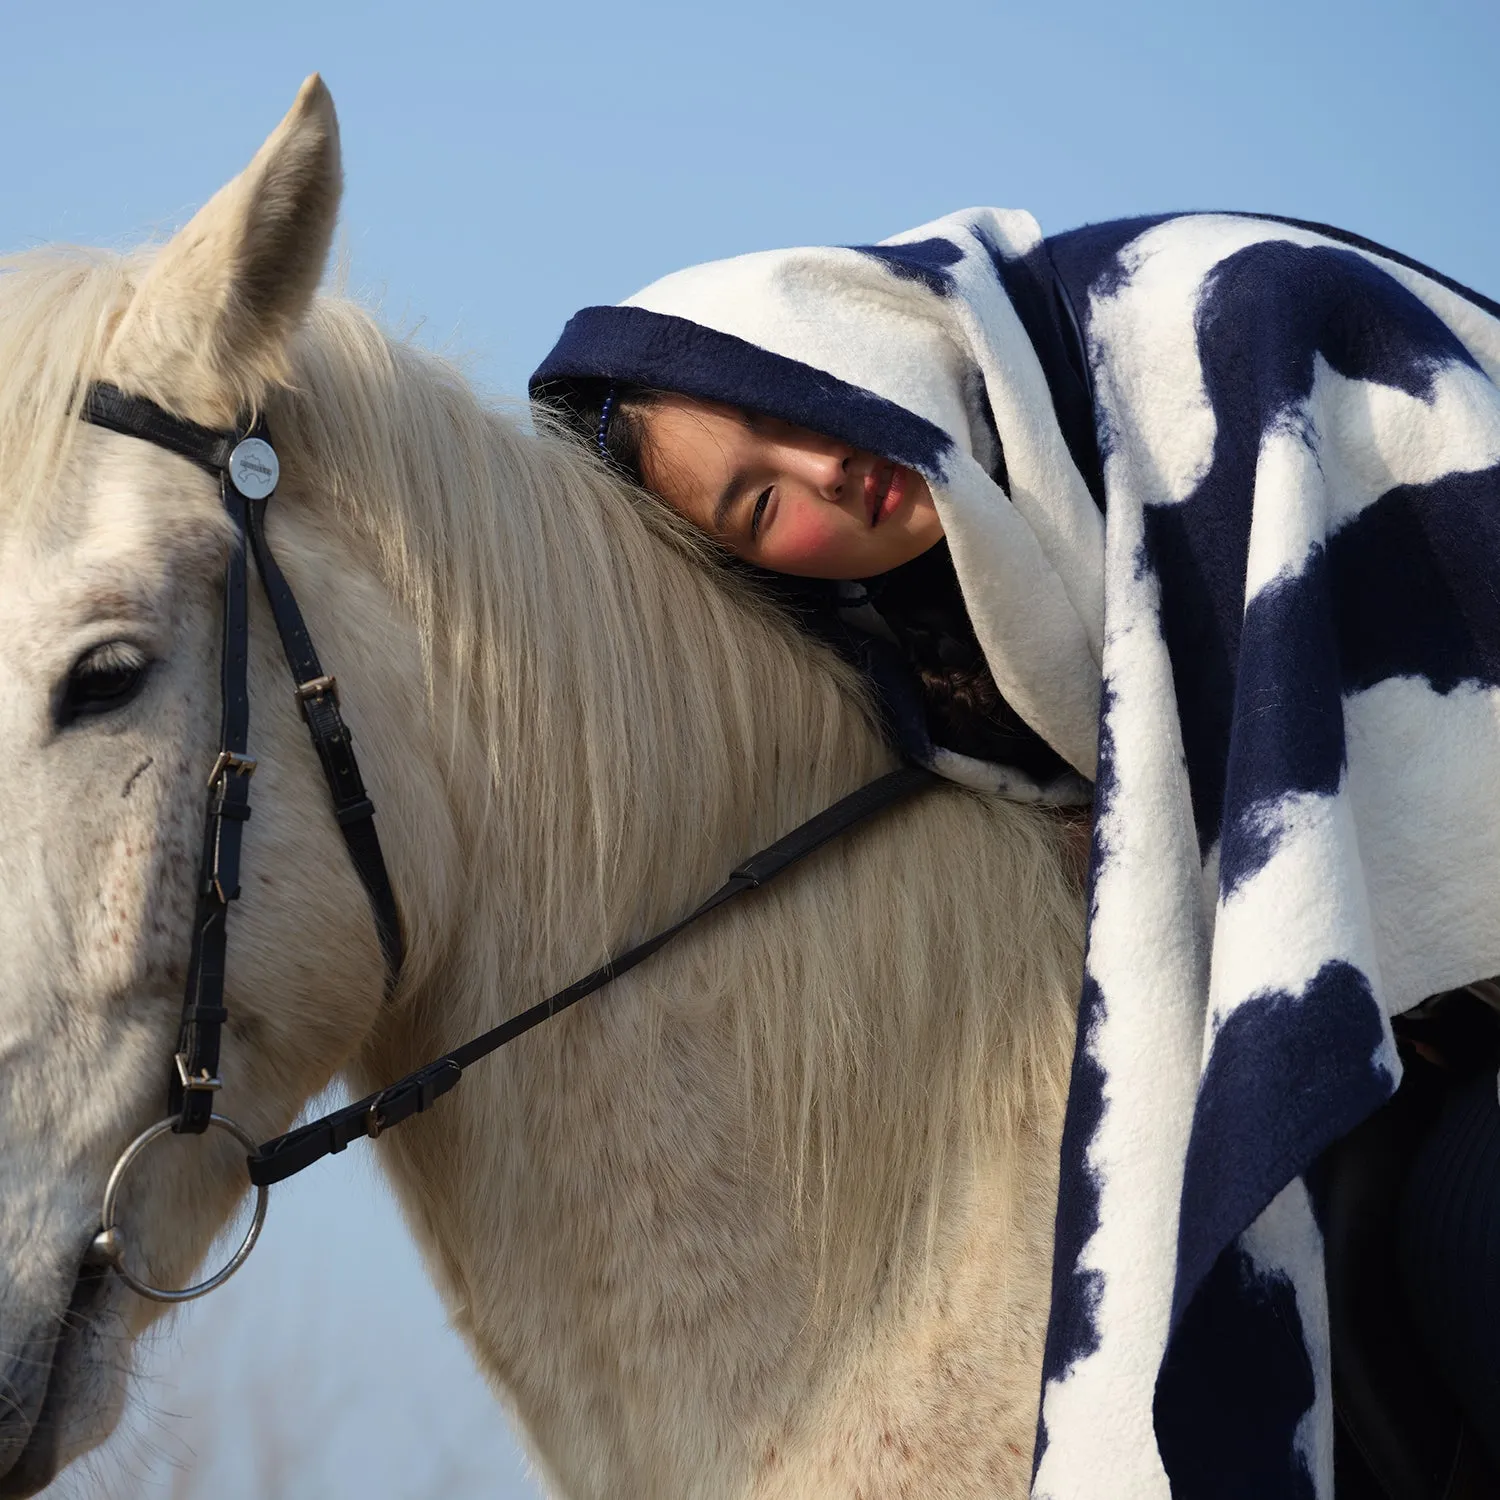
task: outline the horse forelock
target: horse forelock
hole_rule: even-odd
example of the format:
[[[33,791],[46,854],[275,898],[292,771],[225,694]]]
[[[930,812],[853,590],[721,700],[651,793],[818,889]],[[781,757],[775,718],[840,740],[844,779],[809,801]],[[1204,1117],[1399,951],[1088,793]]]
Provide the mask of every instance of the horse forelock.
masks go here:
[[[57,245],[0,259],[0,513],[23,514],[46,505],[78,432],[77,407],[88,381],[97,377],[116,319],[128,300],[140,264],[137,258],[96,250]]]

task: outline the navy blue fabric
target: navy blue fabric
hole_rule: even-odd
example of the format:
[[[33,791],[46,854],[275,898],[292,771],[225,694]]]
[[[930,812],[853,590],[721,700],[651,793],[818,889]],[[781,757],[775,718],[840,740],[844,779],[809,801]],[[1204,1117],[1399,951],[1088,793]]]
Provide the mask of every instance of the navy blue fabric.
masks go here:
[[[1342,776],[1345,760],[1342,677],[1325,554],[1316,548],[1301,575],[1277,581],[1259,592],[1247,610],[1241,638],[1241,673],[1237,683],[1225,780],[1226,807],[1235,810],[1225,821],[1220,852],[1219,888],[1227,896],[1272,858],[1281,832],[1275,808],[1288,793],[1335,793]]]
[[[953,442],[940,428],[896,404],[800,362],[776,355],[738,338],[683,319],[639,308],[602,306],[583,309],[568,322],[559,341],[530,380],[530,395],[537,400],[565,400],[568,384],[581,380],[618,380],[715,401],[775,416],[898,462],[930,476],[941,476]]]
[[[1263,1274],[1243,1250],[1231,1246],[1217,1260],[1179,1330],[1158,1378],[1153,1414],[1160,1453],[1171,1480],[1172,1500],[1314,1500],[1314,1481],[1296,1444],[1297,1428],[1315,1400],[1315,1380],[1293,1288],[1284,1276]]]
[[[1212,466],[1188,501],[1146,509],[1146,558],[1161,583],[1162,626],[1171,656],[1199,841],[1205,853],[1220,835],[1236,707],[1246,568],[1257,458],[1263,434],[1279,422],[1300,423],[1298,409],[1312,389],[1315,355],[1344,377],[1383,384],[1429,400],[1433,373],[1445,363],[1474,363],[1448,327],[1402,286],[1355,252],[1269,241],[1250,246],[1216,266],[1203,293],[1197,319],[1197,339],[1204,383],[1217,423]],[[1293,784],[1314,784],[1322,768],[1311,764],[1296,769]],[[1292,641],[1275,649],[1306,652],[1315,642]],[[1316,607],[1287,611],[1316,623]],[[1315,590],[1323,580],[1314,575],[1305,586]],[[1434,659],[1431,669],[1442,673],[1445,663]]]
[[[1042,367],[1049,388],[1055,416],[1074,463],[1100,510],[1104,508],[1104,489],[1086,355],[1075,310],[1053,266],[1045,243],[1023,258],[1009,256],[981,235],[991,260]]]
[[[1412,257],[1353,232],[1316,221],[1310,221],[1274,214],[1256,214],[1252,217],[1306,230],[1394,262],[1435,282],[1475,305],[1493,317],[1500,318],[1500,303]]]
[[[1500,686],[1500,596],[1496,592],[1494,559],[1500,556],[1500,467],[1450,474],[1427,485],[1394,487],[1331,539],[1327,553],[1337,611],[1339,654],[1347,690],[1360,690],[1388,677],[1422,677],[1443,694],[1466,682]]]
[[[1046,252],[1079,320],[1086,344],[1090,329],[1091,315],[1090,293],[1106,296],[1122,282],[1126,273],[1120,254],[1126,247],[1149,230],[1181,215],[1159,214],[1093,224],[1048,237],[1044,242]]]
[[[1327,1144],[1345,1134],[1389,1097],[1397,1082],[1376,1057],[1385,1034],[1383,1016],[1365,975],[1347,962],[1329,961],[1298,996],[1279,991],[1249,998],[1230,1014],[1215,1036],[1199,1092],[1184,1170],[1173,1319],[1176,1325],[1223,1248],[1257,1217],[1288,1181],[1306,1169]]]
[[[947,268],[963,259],[964,251],[950,240],[938,237],[921,241],[890,245],[863,245],[848,247],[881,261],[900,277],[922,283],[937,296],[944,297],[950,295],[954,288],[953,277]]]

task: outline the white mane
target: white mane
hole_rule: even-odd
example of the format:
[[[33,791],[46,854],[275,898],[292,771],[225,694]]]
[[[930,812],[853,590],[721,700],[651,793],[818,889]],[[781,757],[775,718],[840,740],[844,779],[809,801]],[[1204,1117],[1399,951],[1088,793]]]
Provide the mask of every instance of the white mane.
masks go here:
[[[507,910],[517,889],[528,893],[501,962],[560,983],[604,959],[610,934],[638,937],[691,906],[723,878],[733,858],[765,843],[895,762],[875,731],[856,678],[720,565],[710,547],[654,502],[613,479],[577,441],[544,423],[534,435],[482,404],[451,365],[388,337],[353,303],[327,298],[317,302],[297,351],[293,390],[272,405],[273,431],[312,492],[378,545],[389,585],[418,621],[430,670],[450,683],[491,773],[481,800],[470,785],[452,788],[454,801],[471,808],[465,857],[483,877],[473,890],[475,914]],[[842,1256],[866,1246],[872,1275],[920,1212],[925,1236],[938,1204],[907,1200],[910,1182],[941,1182],[943,1157],[959,1136],[1015,1139],[1018,1122],[1050,1112],[1065,1090],[1055,1038],[1070,1012],[1077,904],[1056,908],[1056,826],[1001,804],[990,809],[1005,831],[993,844],[896,835],[890,842],[918,906],[861,956],[814,937],[843,925],[823,904],[814,874],[778,897],[794,909],[734,968],[693,977],[700,1005],[719,1008],[744,1068],[746,1112],[772,1105],[787,1156],[854,1215]],[[970,1003],[968,975],[989,970],[1058,999],[1051,1015]],[[994,858],[1013,864],[999,883],[1011,894],[1003,947],[953,907],[954,896],[995,885]],[[887,1199],[876,1163],[839,1145],[869,1127],[872,1109],[883,1122]],[[1062,950],[1039,952],[1029,935],[1062,924]],[[872,1016],[866,998],[874,975],[894,1007]],[[745,1002],[769,989],[787,1000],[781,1008]],[[788,746],[811,750],[791,763]],[[971,853],[985,862],[955,869]]]

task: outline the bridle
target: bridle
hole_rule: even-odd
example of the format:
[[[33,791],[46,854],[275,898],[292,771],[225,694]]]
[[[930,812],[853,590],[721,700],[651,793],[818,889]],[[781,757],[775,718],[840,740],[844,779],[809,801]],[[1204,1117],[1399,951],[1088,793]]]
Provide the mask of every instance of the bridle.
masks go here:
[[[746,891],[757,889],[841,833],[934,780],[933,772],[905,765],[857,789],[736,867],[722,886],[688,914],[555,994],[369,1096],[260,1145],[234,1121],[212,1109],[218,1089],[230,903],[238,899],[243,828],[250,815],[249,789],[256,762],[249,752],[248,556],[252,554],[278,630],[300,709],[327,782],[334,816],[369,901],[386,969],[388,998],[399,980],[404,952],[399,908],[375,828],[373,804],[362,781],[333,676],[325,673],[294,595],[271,552],[265,530],[266,511],[278,483],[280,465],[263,416],[236,432],[203,427],[105,383],[88,387],[78,413],[88,423],[152,443],[196,465],[214,479],[236,534],[225,564],[219,749],[208,775],[208,792],[186,992],[168,1086],[167,1115],[126,1145],[108,1178],[99,1228],[84,1259],[91,1265],[110,1267],[139,1295],[166,1303],[192,1300],[223,1284],[246,1260],[264,1224],[269,1188],[362,1137],[372,1138],[427,1108],[458,1083],[465,1068],[604,986],[655,953],[692,924]],[[224,1130],[246,1147],[249,1178],[257,1193],[252,1219],[240,1246],[217,1273],[180,1291],[156,1287],[129,1269],[115,1217],[125,1173],[146,1147],[166,1133],[201,1134],[212,1127]]]

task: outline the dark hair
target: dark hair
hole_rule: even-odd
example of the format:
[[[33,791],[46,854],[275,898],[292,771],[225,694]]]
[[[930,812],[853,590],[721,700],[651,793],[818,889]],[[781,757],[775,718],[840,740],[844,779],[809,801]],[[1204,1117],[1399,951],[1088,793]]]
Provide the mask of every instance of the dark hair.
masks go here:
[[[1025,722],[1000,693],[969,618],[945,539],[908,563],[865,583],[875,607],[893,633],[916,677],[932,740],[938,745],[981,760],[1016,767],[1044,785],[1069,769],[1065,761]]]
[[[945,541],[915,559],[866,583],[873,602],[895,636],[917,680],[932,740],[946,748],[983,760],[1014,766],[1045,783],[1067,769],[1065,762],[1017,714],[1000,694],[971,625]],[[646,412],[663,399],[663,391],[628,383],[599,380],[575,384],[559,402],[569,425],[618,472],[645,490],[642,468],[647,438]],[[782,593],[780,575],[768,575],[772,594]],[[608,420],[600,431],[606,401],[610,402]],[[805,588],[796,589],[806,604]],[[744,565],[766,577],[764,570]]]

